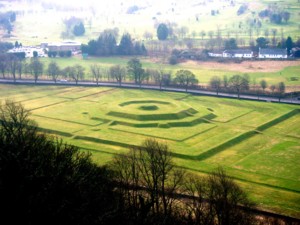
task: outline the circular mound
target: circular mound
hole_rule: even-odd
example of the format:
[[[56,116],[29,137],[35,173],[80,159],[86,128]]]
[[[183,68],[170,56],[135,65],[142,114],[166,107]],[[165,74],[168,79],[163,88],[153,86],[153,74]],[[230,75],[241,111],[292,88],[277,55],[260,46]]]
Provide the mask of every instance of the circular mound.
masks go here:
[[[140,106],[139,109],[141,110],[150,111],[154,111],[159,109],[159,107],[155,105],[142,105],[144,106]]]

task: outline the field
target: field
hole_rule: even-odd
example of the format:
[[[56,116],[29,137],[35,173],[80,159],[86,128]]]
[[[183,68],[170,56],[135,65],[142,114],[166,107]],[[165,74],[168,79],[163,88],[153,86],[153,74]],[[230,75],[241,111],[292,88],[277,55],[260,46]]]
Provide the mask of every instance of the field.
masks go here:
[[[140,59],[144,69],[163,69],[171,72],[174,77],[177,70],[186,69],[192,71],[198,79],[200,85],[208,85],[211,77],[216,76],[222,77],[225,76],[230,77],[236,74],[241,74],[248,73],[253,84],[254,79],[258,85],[261,79],[265,79],[269,85],[273,84],[275,85],[283,81],[287,87],[287,91],[300,91],[300,60],[292,61],[245,61],[239,64],[235,63],[222,63],[214,62],[192,61],[187,61],[173,66],[159,60],[158,62],[156,58],[146,57],[141,57]],[[63,68],[77,64],[82,65],[85,69],[85,79],[93,79],[90,70],[90,65],[97,64],[107,70],[112,66],[116,64],[126,67],[130,57],[104,57],[83,59],[79,56],[71,58],[54,58],[56,59],[43,58],[42,60],[45,65],[45,72],[48,64],[52,61],[57,62],[60,67]],[[107,80],[107,76],[105,74],[101,80]]]
[[[212,31],[216,34],[218,28],[220,30],[223,38],[236,37],[245,39],[248,46],[250,38],[249,35],[249,21],[258,19],[258,13],[267,8],[269,4],[275,4],[281,9],[287,10],[292,14],[288,23],[283,22],[279,25],[271,23],[268,18],[261,19],[262,25],[259,29],[252,28],[252,36],[253,40],[260,36],[264,36],[265,29],[269,31],[269,37],[272,37],[271,30],[276,28],[278,41],[283,36],[285,37],[290,36],[296,40],[299,38],[299,3],[295,0],[289,0],[283,1],[279,0],[229,1],[221,0],[209,1],[205,0],[201,1],[194,0],[186,1],[181,1],[167,0],[163,2],[150,0],[140,1],[130,0],[122,3],[118,0],[114,0],[107,2],[98,2],[94,0],[90,0],[82,2],[58,1],[51,4],[42,4],[39,2],[48,2],[45,0],[41,1],[36,1],[33,5],[31,1],[22,1],[15,3],[11,1],[2,1],[5,7],[0,10],[14,10],[18,12],[17,20],[11,38],[7,39],[9,41],[19,41],[26,45],[36,45],[42,42],[50,42],[73,38],[75,37],[65,37],[61,35],[65,30],[63,20],[75,15],[83,20],[86,28],[86,32],[84,36],[75,39],[86,44],[91,38],[97,38],[100,32],[107,28],[118,27],[120,36],[125,32],[129,32],[134,39],[148,41],[144,36],[145,32],[152,34],[152,39],[156,40],[156,25],[161,22],[175,24],[173,29],[176,34],[177,38],[193,38],[196,40],[201,40],[201,30],[207,34],[204,37],[205,41],[209,39],[208,31]],[[237,16],[238,8],[244,3],[248,4],[248,8],[244,14]],[[138,10],[128,15],[128,9],[133,6],[137,6]],[[213,15],[210,13],[214,10],[219,12]],[[180,30],[184,27],[184,35]]]
[[[92,152],[94,160],[101,164],[109,163],[114,154],[126,152],[130,146],[138,145],[147,138],[155,138],[160,141],[168,144],[177,165],[190,171],[200,174],[206,174],[220,165],[243,187],[260,208],[300,218],[300,106],[280,104],[197,96],[181,93],[121,89],[115,88],[92,88],[69,86],[46,86],[0,85],[0,101],[9,98],[21,103],[32,112],[31,118],[37,121],[42,131],[61,137],[68,143],[76,145],[84,150]]]

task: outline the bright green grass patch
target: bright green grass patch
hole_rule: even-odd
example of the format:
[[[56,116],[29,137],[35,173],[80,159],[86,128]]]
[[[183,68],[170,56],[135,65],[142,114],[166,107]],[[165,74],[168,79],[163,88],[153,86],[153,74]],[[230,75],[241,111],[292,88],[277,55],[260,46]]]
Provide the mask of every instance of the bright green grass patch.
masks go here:
[[[288,141],[282,141],[274,145],[270,148],[264,149],[258,152],[255,152],[246,158],[235,165],[247,171],[256,172],[285,179],[290,180],[300,181],[300,163],[299,165],[300,157],[300,144],[296,142]],[[300,186],[299,189],[300,192]]]
[[[189,127],[185,129],[182,127],[171,127],[167,129],[162,128],[158,129],[157,128],[157,127],[144,128],[140,128],[136,129],[136,128],[131,126],[117,125],[110,128],[110,129],[122,131],[126,133],[126,132],[130,132],[134,135],[138,135],[141,134],[146,136],[144,137],[150,137],[164,139],[168,140],[168,139],[176,141],[185,141],[190,138],[197,136],[215,127],[216,125],[208,123],[201,123],[201,124],[194,126]]]
[[[267,132],[271,132],[283,135],[289,135],[295,137],[300,138],[300,125],[299,127],[300,121],[300,113],[289,118],[282,122],[275,125],[267,130]]]
[[[73,102],[75,101],[67,101],[60,104],[53,105],[45,108],[41,108],[34,110],[34,115],[44,116],[48,118],[55,119],[57,119],[68,122],[91,126],[94,126],[99,124],[103,122],[101,122],[94,120],[91,118],[97,115],[101,112],[101,108],[99,104],[88,102],[77,100],[79,101]]]
[[[38,126],[42,128],[46,131],[48,130],[50,133],[54,133],[54,131],[60,131],[65,133],[69,133],[71,137],[72,136],[77,132],[81,130],[90,128],[91,127],[86,125],[80,124],[75,122],[77,121],[69,121],[69,122],[56,118],[51,118],[42,116],[32,115],[32,119],[36,121],[38,124]]]

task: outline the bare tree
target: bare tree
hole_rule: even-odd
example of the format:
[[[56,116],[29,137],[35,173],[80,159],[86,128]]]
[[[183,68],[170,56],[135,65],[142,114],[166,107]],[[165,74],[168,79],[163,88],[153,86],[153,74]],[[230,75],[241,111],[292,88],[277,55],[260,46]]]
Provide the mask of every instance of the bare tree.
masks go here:
[[[206,34],[204,30],[203,29],[200,33],[200,35],[202,39],[203,40]]]
[[[93,76],[96,81],[97,86],[99,82],[99,80],[100,80],[102,76],[101,71],[102,73],[100,65],[95,64],[90,66],[90,70]]]
[[[253,224],[254,220],[252,215],[245,210],[253,207],[253,202],[249,201],[245,193],[232,179],[227,176],[225,172],[222,168],[219,168],[209,176],[208,179],[208,198],[210,205],[211,209],[210,213],[212,213],[216,220],[216,224],[221,225],[227,225],[242,224],[244,225],[249,224]],[[245,208],[241,210],[241,204]]]
[[[38,58],[33,58],[31,61],[31,63],[29,65],[30,70],[34,77],[35,83],[37,82],[39,76],[42,75],[43,71],[43,67],[44,67],[43,63],[38,60]]]
[[[240,97],[240,92],[243,90],[248,90],[249,88],[249,77],[246,75],[240,76],[242,75],[235,75],[229,79],[229,85],[237,92],[238,96],[239,99]]]
[[[16,82],[16,77],[19,61],[19,59],[14,55],[10,55],[8,58],[7,62],[8,64],[8,68],[10,72],[13,77],[14,82]]]
[[[82,79],[83,79],[84,75],[84,68],[80,65],[76,64],[78,65],[76,65],[72,67],[66,67],[63,72],[64,74],[75,81],[76,85],[77,85],[79,80]]]
[[[163,85],[168,85],[169,82],[171,78],[170,79],[171,75],[171,72],[169,72],[165,71],[161,69],[159,70],[150,70],[150,77],[154,80],[155,84],[158,84],[160,88],[161,91]]]
[[[211,41],[212,37],[213,39],[214,31],[210,31],[209,30],[208,35]]]
[[[50,75],[56,84],[57,80],[57,79],[60,73],[60,69],[57,63],[53,61],[49,63],[47,71],[48,71],[49,77]]]
[[[210,80],[210,84],[211,88],[215,89],[218,96],[219,91],[221,87],[221,82],[222,84],[220,77],[216,76],[213,76]]]
[[[124,156],[117,156],[114,160],[112,167],[116,172],[118,181],[122,183],[124,182],[126,187],[134,186],[132,191],[127,192],[126,190],[122,191],[125,192],[129,203],[144,210],[151,210],[153,215],[163,215],[167,217],[172,214],[175,200],[174,194],[178,192],[182,184],[184,173],[181,169],[176,169],[167,145],[162,143],[160,143],[153,139],[148,139],[143,142],[142,146],[131,148],[129,153]],[[139,186],[145,189],[137,189],[133,189]]]
[[[281,99],[284,95],[286,87],[285,88],[285,83],[283,82],[279,82],[278,85],[277,90],[278,88],[279,99],[279,103]]]
[[[276,86],[275,85],[271,85],[270,88],[271,92],[272,90],[272,94],[273,96],[276,89]]]
[[[265,79],[264,79],[260,81],[260,85],[263,90],[264,93],[265,91],[265,90],[267,87],[267,83]]]
[[[273,46],[277,45],[276,44],[276,43],[277,29],[273,28],[275,29],[271,29],[272,35],[273,35],[272,42]]]
[[[223,86],[226,90],[228,88],[229,84],[229,83],[228,79],[226,75],[224,75],[223,78]]]
[[[212,212],[212,207],[209,207],[209,204],[207,200],[207,194],[208,190],[207,179],[193,175],[189,174],[185,179],[184,185],[185,189],[185,193],[189,196],[191,200],[185,202],[186,206],[187,213],[191,219],[194,223],[192,224],[203,225],[212,225],[214,222],[214,216]]]
[[[126,75],[126,68],[123,67],[119,65],[115,65],[115,66],[110,67],[109,74],[110,72],[110,77],[117,81],[121,87],[121,85],[123,80],[125,79]]]

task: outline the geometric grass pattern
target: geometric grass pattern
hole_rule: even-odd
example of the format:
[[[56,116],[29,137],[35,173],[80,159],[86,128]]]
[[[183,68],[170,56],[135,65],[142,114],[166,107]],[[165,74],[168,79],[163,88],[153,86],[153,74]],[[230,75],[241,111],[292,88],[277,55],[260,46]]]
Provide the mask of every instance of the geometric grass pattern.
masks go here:
[[[0,85],[1,96],[0,100],[11,98],[21,103],[27,108],[31,110],[32,118],[38,122],[41,131],[60,136],[67,142],[92,152],[94,159],[100,163],[106,163],[114,154],[126,151],[128,147],[138,145],[146,138],[153,137],[168,144],[178,166],[188,169],[197,173],[207,173],[219,165],[224,166],[230,175],[238,181],[246,190],[251,198],[260,203],[263,208],[299,217],[300,207],[300,110],[299,106],[228,99],[194,96],[183,93],[173,93],[154,91],[129,90],[110,88],[61,87],[45,86]]]

